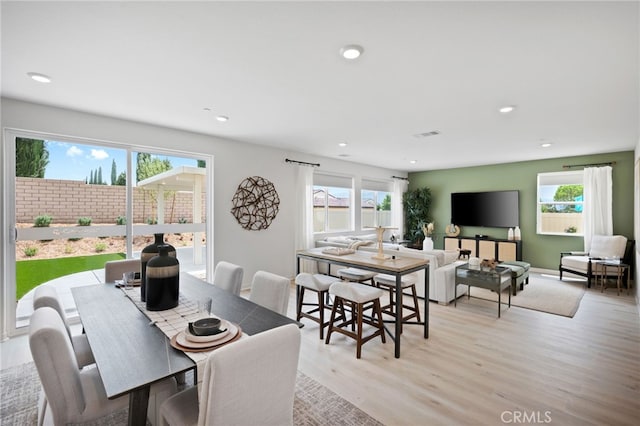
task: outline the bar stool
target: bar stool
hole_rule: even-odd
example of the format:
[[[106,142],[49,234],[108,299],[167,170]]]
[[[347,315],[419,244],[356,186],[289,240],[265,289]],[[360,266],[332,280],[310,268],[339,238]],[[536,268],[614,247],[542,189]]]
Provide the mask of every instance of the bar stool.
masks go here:
[[[300,321],[302,317],[310,319],[315,322],[319,323],[320,340],[324,338],[324,329],[329,323],[324,320],[324,310],[331,307],[325,305],[325,300],[328,296],[328,291],[332,283],[336,281],[335,277],[321,274],[299,273],[296,277],[295,281],[298,290],[297,311],[296,321]],[[318,303],[304,303],[304,297],[305,289],[312,291],[317,293],[318,299]],[[303,311],[303,306],[314,306],[316,307],[308,311]],[[317,312],[318,316],[312,315]]]
[[[325,344],[329,344],[331,335],[333,331],[343,334],[356,340],[356,355],[357,359],[361,359],[361,348],[363,344],[377,336],[381,336],[382,343],[386,343],[385,332],[383,325],[382,314],[380,306],[380,297],[385,293],[381,289],[362,284],[345,282],[334,282],[329,289],[329,293],[334,296],[334,301]],[[373,326],[376,330],[363,338],[363,324],[367,324]],[[365,318],[363,314],[365,310],[373,307],[372,317]],[[344,303],[351,307],[351,318],[347,319]],[[340,315],[336,317],[337,310],[340,310]],[[342,322],[336,324],[337,320],[342,320]],[[351,325],[350,329],[344,328]]]
[[[339,269],[337,272],[338,277],[344,280],[360,283],[363,283],[369,280],[373,286],[373,277],[377,274],[374,272],[368,271],[355,268],[346,268],[344,269]]]
[[[401,322],[407,321],[412,318],[416,318],[417,323],[421,321],[420,317],[419,306],[416,289],[417,274],[409,274],[401,277],[401,287],[404,295],[404,289],[410,288],[413,301],[413,305],[405,305],[403,300],[403,313],[405,309],[410,312],[406,315],[403,315]],[[381,307],[382,312],[388,315],[395,317],[396,315],[396,306],[395,302],[396,280],[395,276],[386,274],[377,274],[373,280],[378,287],[383,287],[389,291],[389,304],[385,305]]]

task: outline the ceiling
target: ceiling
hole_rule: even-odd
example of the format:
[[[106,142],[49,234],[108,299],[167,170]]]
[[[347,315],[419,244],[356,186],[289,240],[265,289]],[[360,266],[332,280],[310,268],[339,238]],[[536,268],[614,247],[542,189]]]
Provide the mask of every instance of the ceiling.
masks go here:
[[[633,150],[639,138],[639,2],[201,2],[2,2],[2,96],[207,134],[229,139],[405,171],[417,171],[629,150]],[[355,43],[365,47],[362,57],[348,62],[338,54],[342,46]],[[26,73],[39,72],[53,78],[50,84],[36,83]],[[504,104],[517,106],[510,115],[497,112]],[[428,138],[414,136],[433,131],[441,132]],[[226,123],[215,120],[218,114],[230,117]]]

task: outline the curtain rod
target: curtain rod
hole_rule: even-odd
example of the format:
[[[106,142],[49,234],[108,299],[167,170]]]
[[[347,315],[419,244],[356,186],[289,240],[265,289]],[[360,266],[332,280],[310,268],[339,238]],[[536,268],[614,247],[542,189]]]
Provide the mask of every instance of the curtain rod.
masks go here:
[[[568,168],[581,167],[600,166],[611,166],[616,164],[615,160],[612,162],[594,163],[590,164],[586,164],[566,165],[561,166],[566,169]]]
[[[393,179],[397,179],[402,180],[409,181],[409,178],[396,176],[392,176]]]
[[[315,163],[305,162],[301,161],[293,160],[287,158],[286,157],[285,162],[290,163],[294,163],[298,164],[303,165],[314,167],[320,167],[320,163]]]

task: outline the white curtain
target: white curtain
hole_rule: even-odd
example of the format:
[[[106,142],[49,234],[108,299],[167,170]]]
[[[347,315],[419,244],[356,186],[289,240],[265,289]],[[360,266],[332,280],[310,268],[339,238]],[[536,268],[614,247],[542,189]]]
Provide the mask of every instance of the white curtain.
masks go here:
[[[314,245],[313,230],[313,176],[314,168],[309,166],[299,165],[296,171],[296,213],[295,236],[295,250],[311,249]],[[316,268],[315,262],[305,260],[300,263],[300,271],[314,273]]]
[[[613,235],[612,202],[612,169],[609,165],[605,167],[591,168],[584,168],[584,183],[583,188],[584,198],[583,211],[584,233],[584,250],[589,251],[592,238],[593,235]]]
[[[396,236],[400,239],[404,239],[404,224],[403,201],[402,203],[403,194],[406,190],[409,182],[402,179],[393,179],[392,207],[391,211],[392,217],[391,226],[399,229],[393,231]]]

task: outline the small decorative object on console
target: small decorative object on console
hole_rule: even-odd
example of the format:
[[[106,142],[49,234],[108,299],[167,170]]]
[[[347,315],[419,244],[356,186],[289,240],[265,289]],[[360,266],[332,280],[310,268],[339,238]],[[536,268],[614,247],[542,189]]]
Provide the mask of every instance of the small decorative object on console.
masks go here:
[[[448,225],[447,225],[445,229],[445,232],[447,236],[454,237],[459,235],[460,233],[460,227],[452,223]]]
[[[520,226],[516,226],[514,230],[514,239],[517,241],[521,240],[521,231],[519,227]]]

